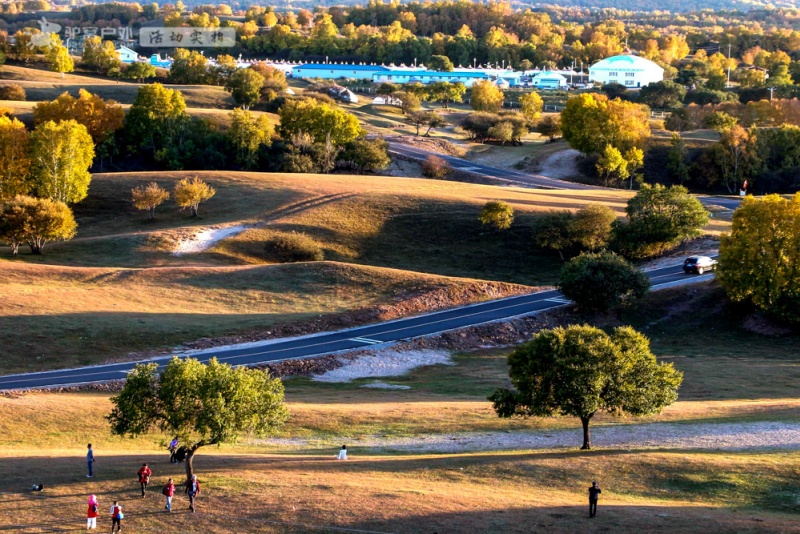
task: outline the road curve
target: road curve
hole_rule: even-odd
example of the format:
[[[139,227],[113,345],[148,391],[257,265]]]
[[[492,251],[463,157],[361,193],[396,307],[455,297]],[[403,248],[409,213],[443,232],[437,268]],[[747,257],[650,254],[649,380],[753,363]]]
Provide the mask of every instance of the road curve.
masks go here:
[[[448,162],[454,169],[478,174],[514,185],[539,188],[570,190],[587,190],[598,189],[594,186],[570,182],[538,175],[525,173],[509,169],[496,168],[452,156],[445,155],[394,142],[390,142],[389,152],[416,160],[424,160],[433,155],[441,158]]]
[[[205,363],[212,357],[229,364],[250,366],[289,359],[305,358],[399,341],[496,321],[505,320],[561,306],[567,302],[557,290],[549,290],[529,294],[464,306],[422,315],[344,330],[334,331],[288,339],[269,340],[262,343],[205,350],[190,355]],[[107,381],[123,378],[139,361],[14,375],[0,376],[0,390],[47,388]],[[689,275],[683,273],[681,266],[672,266],[647,272],[654,288],[685,280]],[[168,361],[169,356],[153,360],[163,365]]]

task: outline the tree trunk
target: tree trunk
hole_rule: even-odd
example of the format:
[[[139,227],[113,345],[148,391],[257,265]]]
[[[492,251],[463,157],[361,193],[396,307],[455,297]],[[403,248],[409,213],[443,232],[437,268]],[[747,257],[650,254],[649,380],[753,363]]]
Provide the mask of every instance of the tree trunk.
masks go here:
[[[590,432],[589,426],[590,420],[593,414],[588,415],[580,418],[582,423],[584,439],[583,437],[583,444],[580,450],[587,450],[591,449]]]
[[[197,217],[198,215],[198,205],[192,205],[191,208],[192,213],[192,217]]]
[[[151,220],[151,221],[155,219],[155,206],[152,206],[149,211],[149,220]]]
[[[191,482],[193,474],[194,474],[193,469],[193,457],[196,451],[196,446],[187,450],[187,454],[185,462],[186,480],[187,486]]]

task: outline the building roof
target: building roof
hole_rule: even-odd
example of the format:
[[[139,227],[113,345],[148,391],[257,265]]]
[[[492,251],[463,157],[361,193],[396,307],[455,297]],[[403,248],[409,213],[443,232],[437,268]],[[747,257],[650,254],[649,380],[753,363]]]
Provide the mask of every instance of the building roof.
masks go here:
[[[638,56],[626,54],[606,58],[592,65],[589,69],[600,70],[658,70],[663,72],[663,68],[657,64],[647,59]]]
[[[313,70],[335,70],[350,71],[357,70],[379,72],[384,71],[388,71],[389,69],[383,66],[377,65],[343,64],[325,63],[308,63],[293,67],[298,69]]]

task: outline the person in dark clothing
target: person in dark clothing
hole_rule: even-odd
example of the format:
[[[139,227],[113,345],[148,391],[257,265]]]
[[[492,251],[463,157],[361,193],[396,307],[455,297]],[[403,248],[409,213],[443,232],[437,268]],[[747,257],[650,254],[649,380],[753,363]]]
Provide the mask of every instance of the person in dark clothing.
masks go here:
[[[595,517],[597,511],[597,507],[598,497],[602,490],[597,486],[597,482],[593,480],[592,485],[588,490],[589,498],[589,518]]]

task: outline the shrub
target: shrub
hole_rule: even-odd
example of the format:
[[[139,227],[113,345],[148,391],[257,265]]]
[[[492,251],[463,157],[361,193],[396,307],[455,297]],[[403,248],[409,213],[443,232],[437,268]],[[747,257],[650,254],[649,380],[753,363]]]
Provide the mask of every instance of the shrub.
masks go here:
[[[580,310],[591,312],[603,312],[642,298],[648,291],[650,284],[648,277],[621,257],[611,252],[583,253],[566,263],[560,273],[558,288],[566,297],[574,301]]]
[[[15,84],[0,86],[0,100],[21,101],[26,101],[26,93],[23,87]]]
[[[421,164],[423,176],[434,179],[443,179],[449,175],[452,171],[452,169],[448,163],[443,159],[437,156],[431,155]]]
[[[318,243],[306,234],[301,232],[291,232],[276,235],[266,243],[265,248],[268,258],[284,263],[294,262],[317,261],[322,261],[324,258],[324,252]]]
[[[479,221],[484,225],[490,225],[497,230],[504,230],[510,228],[514,219],[514,211],[512,206],[505,202],[501,201],[488,201],[483,207],[479,216]]]

